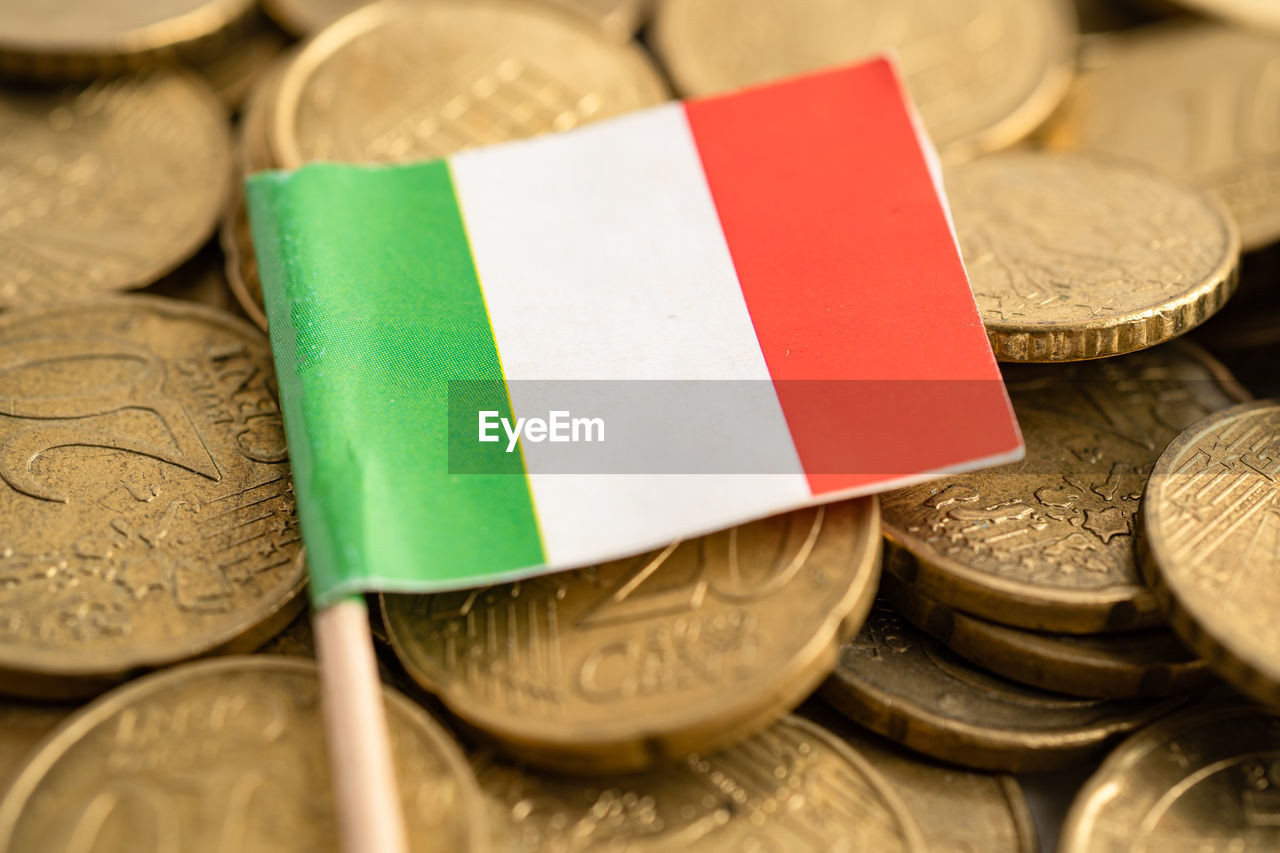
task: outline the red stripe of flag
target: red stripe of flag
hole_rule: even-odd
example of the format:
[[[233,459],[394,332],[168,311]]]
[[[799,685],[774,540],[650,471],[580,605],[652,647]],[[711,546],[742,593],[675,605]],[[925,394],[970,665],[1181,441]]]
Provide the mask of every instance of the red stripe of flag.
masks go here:
[[[687,115],[755,329],[812,492],[816,495],[882,482],[886,473],[942,470],[961,461],[1015,452],[1020,438],[893,63],[882,60],[728,97],[687,101]]]

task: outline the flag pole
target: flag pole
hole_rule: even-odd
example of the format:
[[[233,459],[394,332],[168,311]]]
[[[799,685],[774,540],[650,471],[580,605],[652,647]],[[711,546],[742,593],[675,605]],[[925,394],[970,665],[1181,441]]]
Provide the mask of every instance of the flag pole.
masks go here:
[[[350,598],[314,612],[312,618],[320,674],[327,747],[341,846],[344,853],[407,853],[407,843],[384,708],[382,691],[365,602],[358,598]]]

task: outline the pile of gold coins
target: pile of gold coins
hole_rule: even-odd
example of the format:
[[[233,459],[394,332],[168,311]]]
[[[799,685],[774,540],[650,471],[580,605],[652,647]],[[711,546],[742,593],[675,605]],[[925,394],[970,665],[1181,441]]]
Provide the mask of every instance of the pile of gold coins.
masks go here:
[[[1280,851],[1280,401],[1280,342],[1280,3],[1261,0],[409,0],[365,5],[357,0],[63,0],[0,6],[0,695],[0,853],[323,851],[337,846],[300,538],[253,247],[240,185],[245,174],[315,161],[400,162],[570,128],[684,95],[706,94],[895,49],[943,166],[958,239],[1028,447],[1024,461],[759,522],[630,559],[513,584],[438,595],[371,597],[404,815],[413,851],[985,851]]]

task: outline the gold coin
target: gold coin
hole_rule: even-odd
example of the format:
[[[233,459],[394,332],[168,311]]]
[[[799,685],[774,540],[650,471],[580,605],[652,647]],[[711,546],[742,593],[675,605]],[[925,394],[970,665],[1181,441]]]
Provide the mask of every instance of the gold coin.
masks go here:
[[[0,5],[0,72],[38,78],[79,79],[137,69],[171,59],[177,54],[205,57],[247,18],[254,5],[252,0],[145,0],[129,2],[102,2],[98,0],[42,0],[38,2],[13,2]]]
[[[1146,169],[1085,155],[1012,152],[972,161],[948,172],[946,184],[965,264],[988,337],[999,361],[1058,362],[1113,356],[1153,346],[1194,328],[1216,312],[1236,289],[1240,242],[1233,218],[1213,196]]]
[[[1076,635],[1035,632],[1002,625],[954,609],[922,596],[886,573],[880,591],[909,622],[938,639],[963,658],[1008,679],[1055,692],[1087,697],[1122,698],[1177,695],[1208,687],[1213,681],[1207,662],[1193,654],[1166,628],[1093,635]],[[893,548],[885,563],[913,559],[902,549]]]
[[[233,196],[233,204],[224,217],[219,232],[219,242],[225,256],[225,271],[231,292],[240,308],[249,319],[265,332],[268,327],[263,296],[245,195],[238,186]]]
[[[1178,5],[1190,11],[1217,18],[1242,27],[1276,31],[1280,31],[1280,7],[1272,0],[1170,0],[1170,5]]]
[[[539,0],[548,5],[582,17],[608,35],[623,41],[630,39],[640,27],[648,12],[649,0]],[[303,36],[315,33],[334,22],[344,15],[370,4],[374,0],[263,0],[263,4],[269,15],[285,28],[296,35]]]
[[[414,680],[437,695],[455,715],[499,741],[507,751],[528,761],[574,772],[621,772],[645,768],[660,760],[728,746],[764,728],[797,705],[832,669],[840,643],[860,625],[872,601],[879,574],[878,510],[874,500],[864,499],[783,515],[681,543],[635,558],[484,589],[426,596],[383,596],[383,620],[397,655]]]
[[[215,56],[193,67],[210,85],[229,111],[236,112],[255,84],[289,43],[287,37],[277,28],[259,14],[255,14],[243,35],[231,42]]]
[[[320,685],[315,664],[290,658],[254,656],[195,663],[148,676],[104,696],[67,721],[23,768],[0,804],[0,852],[38,851],[233,850],[245,853],[338,850],[322,719]],[[457,746],[425,712],[388,687],[384,695],[402,805],[413,851],[473,851],[487,849],[482,800],[473,775]]]
[[[822,702],[811,701],[802,712],[850,746],[884,776],[900,795],[921,831],[925,849],[934,853],[1036,853],[1038,846],[1036,828],[1022,787],[1013,776],[966,770],[909,752],[853,723]]]
[[[198,655],[254,648],[289,622],[302,606],[305,574],[271,358],[264,336],[239,319],[201,306],[153,297],[132,296],[0,314],[0,394],[6,402],[0,420],[0,606],[0,689],[17,695],[87,696],[146,667],[161,666]]]
[[[993,621],[1039,631],[1090,633],[1155,626],[1163,621],[1153,596],[1140,579],[1134,551],[1134,521],[1147,474],[1166,443],[1201,416],[1250,398],[1219,363],[1191,344],[1181,341],[1115,359],[1059,365],[1008,365],[1004,372],[1028,448],[1024,461],[989,470],[957,475],[882,496],[885,535],[917,557],[918,564],[898,577],[918,586],[920,594]]]
[[[76,709],[72,706],[42,704],[0,699],[0,794],[7,788],[18,770],[25,764],[43,738],[65,720]]]
[[[930,850],[900,795],[866,758],[814,722],[790,715],[735,747],[713,753],[696,753],[675,764],[641,774],[618,777],[578,777],[534,774],[509,764],[482,759],[475,762],[501,849],[513,851],[684,851],[738,853],[742,851],[815,851],[862,850],[883,853]]]
[[[146,76],[119,78],[68,91],[6,89],[0,92],[0,258],[0,308],[80,298],[147,285],[177,267],[207,240],[228,199],[233,161],[224,109],[197,78],[172,72],[156,72]]]
[[[1076,36],[1073,10],[1063,0],[662,0],[657,8],[652,38],[678,90],[687,95],[703,95],[860,59],[893,48],[898,54],[910,89],[928,131],[946,159],[957,160],[1011,145],[1029,134],[1048,116],[1068,87],[1073,67]]]
[[[842,649],[838,666],[820,691],[824,699],[858,723],[902,745],[936,758],[974,768],[1012,772],[1037,772],[1061,768],[1096,755],[1111,739],[1140,727],[1178,706],[1180,699],[1158,701],[1084,699],[1056,694],[1006,681],[973,666],[907,622],[883,602],[878,600],[860,634]]]
[[[1273,118],[1280,95],[1280,74],[1275,71],[1280,37],[1204,23],[1163,29],[1115,39],[1079,79],[1046,133],[1045,142],[1052,147],[1088,149],[1143,162],[1220,194],[1238,222],[1245,250],[1258,249],[1280,238],[1280,122]]]
[[[1280,718],[1247,706],[1218,706],[1188,710],[1153,724],[1118,746],[1078,794],[1066,818],[1059,848],[1060,853],[1166,853],[1170,851],[1240,853],[1267,853],[1280,847]]]
[[[281,80],[269,129],[274,161],[287,169],[311,160],[391,162],[441,157],[466,148],[562,130],[657,103],[667,98],[659,73],[638,48],[613,42],[571,16],[512,0],[442,0],[428,4],[394,3],[365,7],[319,35],[303,49]]]
[[[1280,401],[1272,400],[1244,404],[1210,416],[1189,427],[1168,446],[1153,469],[1143,502],[1143,571],[1176,633],[1237,687],[1261,701],[1280,706],[1280,588],[1275,581],[1280,562]]]
[[[315,659],[316,655],[314,637],[311,625],[311,614],[305,610],[286,628],[268,641],[258,650],[258,654],[308,658]]]

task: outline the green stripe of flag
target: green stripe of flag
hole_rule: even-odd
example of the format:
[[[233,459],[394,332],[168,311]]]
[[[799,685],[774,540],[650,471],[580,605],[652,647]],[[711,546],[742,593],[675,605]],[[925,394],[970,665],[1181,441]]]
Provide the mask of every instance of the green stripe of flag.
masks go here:
[[[288,435],[301,520],[306,537],[313,601],[323,604],[373,578],[389,590],[403,583],[468,578],[545,562],[521,454],[503,454],[511,471],[462,477],[449,475],[449,381],[469,379],[468,389],[488,388],[486,406],[511,419],[499,357],[447,164],[435,162],[408,169],[311,166],[292,175],[264,174],[250,180],[248,197]]]

